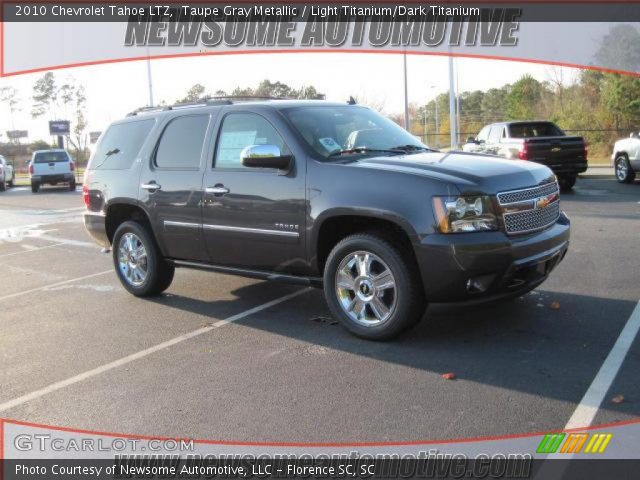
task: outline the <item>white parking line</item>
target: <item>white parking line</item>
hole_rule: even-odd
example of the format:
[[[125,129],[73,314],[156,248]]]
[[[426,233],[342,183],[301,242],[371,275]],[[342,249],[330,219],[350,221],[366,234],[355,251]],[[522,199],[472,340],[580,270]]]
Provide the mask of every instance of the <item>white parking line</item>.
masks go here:
[[[113,272],[115,270],[111,269],[106,271],[96,273],[59,282],[39,287],[10,294],[6,295],[0,297],[0,301],[21,296],[32,293],[45,290],[62,285],[92,278],[98,276]]]
[[[22,247],[27,249],[22,251],[14,252],[9,253],[0,255],[0,258],[18,255],[24,254],[41,250],[46,249],[57,247],[65,244],[61,243],[55,243],[57,244],[48,245],[40,247],[35,247],[31,246],[27,247],[27,245],[21,245]]]
[[[591,384],[581,401],[566,425],[564,430],[586,427],[590,426],[597,413],[599,408],[614,380],[640,328],[640,302],[638,302],[616,342]]]
[[[151,347],[132,354],[75,376],[49,385],[43,388],[6,402],[0,404],[0,412],[2,412],[66,387],[85,380],[152,354],[187,340],[194,338],[231,323],[291,299],[311,290],[311,288],[306,288],[278,298],[209,325],[179,336]]]

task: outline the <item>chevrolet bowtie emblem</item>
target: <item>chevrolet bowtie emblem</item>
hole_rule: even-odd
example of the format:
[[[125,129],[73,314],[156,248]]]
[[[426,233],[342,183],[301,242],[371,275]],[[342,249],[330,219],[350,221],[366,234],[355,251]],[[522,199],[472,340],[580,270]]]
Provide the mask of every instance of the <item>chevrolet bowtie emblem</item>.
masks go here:
[[[558,197],[557,193],[555,193],[542,197],[536,198],[535,205],[537,209],[541,209],[546,207],[551,203],[555,201]]]
[[[557,152],[561,151],[561,148],[559,147],[555,147],[550,150],[553,152]]]

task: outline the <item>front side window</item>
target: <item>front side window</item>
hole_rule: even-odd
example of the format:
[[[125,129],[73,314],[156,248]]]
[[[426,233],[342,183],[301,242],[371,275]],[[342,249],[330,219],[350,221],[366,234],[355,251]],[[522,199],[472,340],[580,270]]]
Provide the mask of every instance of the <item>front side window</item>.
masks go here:
[[[382,151],[399,154],[429,149],[415,137],[391,120],[365,107],[353,106],[309,106],[289,109],[283,111],[293,126],[310,146],[321,156],[328,159],[336,158],[345,155],[374,153]]]
[[[503,135],[504,128],[501,124],[500,126],[496,126],[492,127],[489,136],[489,142],[492,143],[498,143],[502,137]]]
[[[262,116],[251,113],[237,113],[227,115],[224,119],[220,131],[215,154],[215,168],[247,168],[242,165],[241,153],[246,147],[256,145],[274,145],[278,147],[283,155],[288,153],[282,138],[271,124]]]
[[[160,168],[187,169],[198,169],[200,165],[201,156],[209,120],[209,115],[190,115],[173,119],[166,127],[158,145],[155,157],[155,165]]]

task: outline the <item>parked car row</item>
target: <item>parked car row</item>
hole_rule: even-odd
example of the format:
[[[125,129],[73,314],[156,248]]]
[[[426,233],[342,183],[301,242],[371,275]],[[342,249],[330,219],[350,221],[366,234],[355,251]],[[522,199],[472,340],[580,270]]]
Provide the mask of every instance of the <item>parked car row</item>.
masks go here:
[[[15,183],[15,171],[13,165],[8,162],[4,157],[0,155],[0,191],[5,191],[7,186],[13,187]]]

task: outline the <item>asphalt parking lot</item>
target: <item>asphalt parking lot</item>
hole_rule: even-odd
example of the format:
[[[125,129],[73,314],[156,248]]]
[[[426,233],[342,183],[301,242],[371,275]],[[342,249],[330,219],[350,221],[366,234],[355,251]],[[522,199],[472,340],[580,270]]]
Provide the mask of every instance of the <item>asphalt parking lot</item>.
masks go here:
[[[562,196],[562,204],[573,224],[570,252],[548,281],[532,293],[506,304],[472,307],[432,305],[420,326],[391,343],[373,343],[353,337],[332,320],[320,291],[210,273],[180,270],[167,294],[152,300],[138,299],[124,292],[113,272],[111,259],[88,239],[81,221],[81,195],[61,189],[44,189],[34,196],[27,187],[12,188],[0,195],[0,417],[92,430],[237,441],[366,442],[461,438],[564,429],[617,341],[640,300],[640,183],[622,186],[611,179],[580,179],[574,193]],[[631,419],[640,415],[640,340],[635,336],[620,369],[604,373],[614,380],[593,420],[594,425]],[[456,374],[455,381],[441,378],[448,371]],[[610,401],[622,394],[622,404]]]

